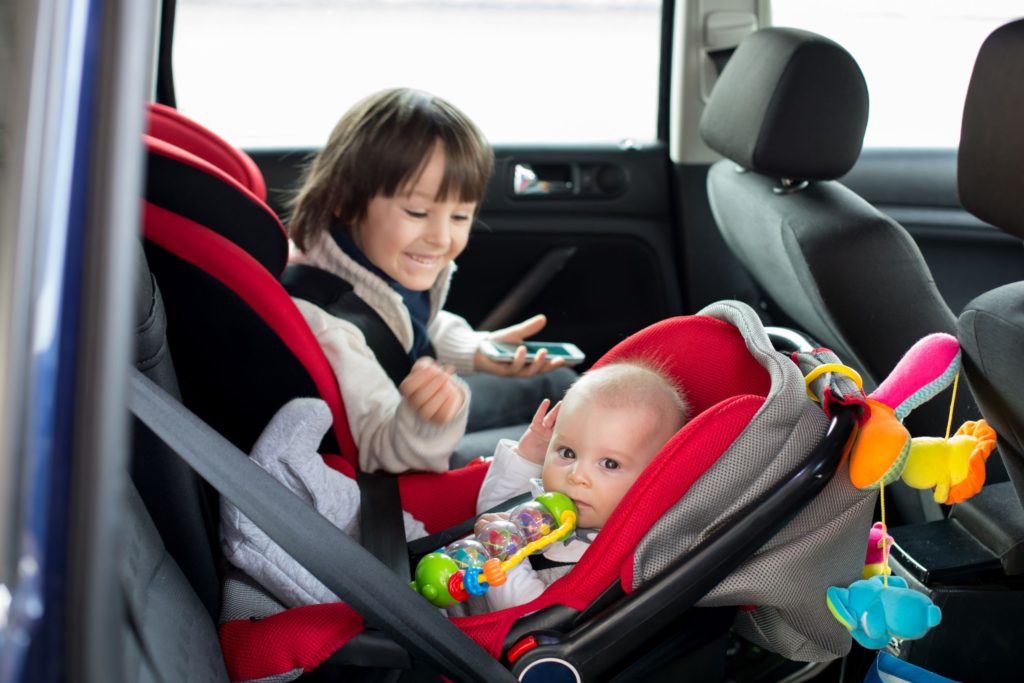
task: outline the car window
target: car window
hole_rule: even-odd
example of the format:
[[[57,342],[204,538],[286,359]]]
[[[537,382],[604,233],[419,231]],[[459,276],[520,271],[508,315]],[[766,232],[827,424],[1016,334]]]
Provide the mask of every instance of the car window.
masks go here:
[[[834,0],[772,0],[772,23],[777,26],[792,26],[820,33],[843,45],[861,65],[869,89],[870,111],[864,147],[954,147],[958,146],[963,105],[975,58],[983,40],[997,27],[1024,14],[1024,7],[1019,0],[899,0],[863,0],[838,2]]]
[[[362,96],[389,86],[420,87],[450,100],[475,120],[493,143],[572,143],[650,141],[656,137],[661,15],[660,0],[329,0],[178,0],[174,52],[175,85],[179,109],[245,148],[308,147],[321,145],[341,113]]]

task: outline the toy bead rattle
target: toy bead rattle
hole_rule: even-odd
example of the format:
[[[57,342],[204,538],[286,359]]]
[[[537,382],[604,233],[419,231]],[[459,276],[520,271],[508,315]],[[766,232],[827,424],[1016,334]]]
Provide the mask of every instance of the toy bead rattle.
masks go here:
[[[507,573],[529,555],[543,550],[554,543],[565,538],[575,530],[578,512],[573,501],[562,493],[549,492],[511,509],[509,521],[499,520],[486,523],[474,537],[458,540],[439,550],[426,555],[418,563],[410,586],[434,605],[443,608],[467,599],[471,595],[484,595],[490,586],[498,586],[505,583]]]

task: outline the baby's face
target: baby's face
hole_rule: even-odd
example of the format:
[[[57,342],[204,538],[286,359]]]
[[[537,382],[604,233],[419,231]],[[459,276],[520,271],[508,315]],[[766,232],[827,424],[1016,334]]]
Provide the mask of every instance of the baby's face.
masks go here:
[[[579,511],[578,527],[599,528],[603,526],[619,502],[647,465],[672,435],[671,427],[663,425],[657,411],[639,405],[611,408],[599,402],[582,397],[577,401],[567,400],[561,407],[545,459],[542,475],[545,490],[564,493],[576,503]]]

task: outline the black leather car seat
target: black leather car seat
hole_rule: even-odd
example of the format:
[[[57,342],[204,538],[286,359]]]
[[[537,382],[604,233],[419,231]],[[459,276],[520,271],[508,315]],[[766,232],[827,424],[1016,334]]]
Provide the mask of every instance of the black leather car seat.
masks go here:
[[[958,160],[958,189],[961,202],[972,214],[1015,236],[1024,238],[1024,126],[1020,115],[1024,110],[1024,19],[1000,27],[986,39],[977,58],[965,104]],[[997,432],[999,450],[1019,498],[1024,502],[1024,346],[1024,282],[1014,282],[984,293],[966,305],[959,319],[959,336],[964,353],[965,372],[983,414]]]

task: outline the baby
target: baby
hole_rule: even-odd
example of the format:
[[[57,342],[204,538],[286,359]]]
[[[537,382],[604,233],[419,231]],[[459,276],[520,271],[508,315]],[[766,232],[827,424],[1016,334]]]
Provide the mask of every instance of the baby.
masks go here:
[[[477,500],[477,514],[527,491],[535,496],[544,491],[558,491],[572,498],[579,512],[577,533],[567,541],[553,545],[542,556],[548,568],[536,569],[526,560],[510,571],[506,584],[488,590],[486,597],[489,610],[503,609],[531,601],[577,562],[638,476],[664,445],[688,421],[690,410],[682,393],[659,369],[641,362],[619,362],[590,371],[573,384],[563,400],[548,412],[550,402],[545,400],[537,410],[530,425],[516,445],[506,439],[500,443]],[[476,524],[477,532],[486,522],[508,517],[507,513],[483,514]]]

